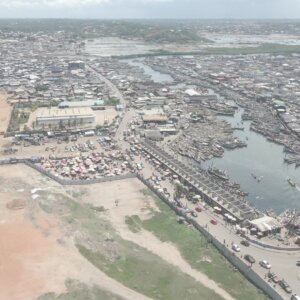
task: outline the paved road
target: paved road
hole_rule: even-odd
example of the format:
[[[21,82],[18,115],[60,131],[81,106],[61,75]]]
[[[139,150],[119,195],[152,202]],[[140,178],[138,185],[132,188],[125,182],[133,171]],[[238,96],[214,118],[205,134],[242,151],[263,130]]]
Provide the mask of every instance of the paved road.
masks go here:
[[[95,74],[100,80],[104,82],[120,101],[120,104],[124,105],[124,107],[126,106],[126,102],[123,95],[116,86],[115,84],[105,77],[96,69],[88,65],[86,65],[87,69]]]

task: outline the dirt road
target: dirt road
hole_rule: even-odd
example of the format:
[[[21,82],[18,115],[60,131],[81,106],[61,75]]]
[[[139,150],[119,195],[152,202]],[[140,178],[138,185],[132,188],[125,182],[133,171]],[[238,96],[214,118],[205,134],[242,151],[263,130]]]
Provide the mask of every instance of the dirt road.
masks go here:
[[[213,290],[225,299],[230,300],[235,299],[230,295],[215,282],[202,273],[194,269],[185,261],[176,247],[169,243],[163,243],[151,233],[146,231],[142,231],[138,233],[134,233],[129,230],[125,220],[126,216],[138,215],[141,219],[145,219],[151,217],[151,210],[159,211],[153,200],[143,195],[140,190],[145,187],[136,179],[131,179],[112,183],[108,182],[101,185],[101,193],[102,197],[98,196],[100,192],[97,186],[86,187],[89,191],[89,195],[86,199],[96,205],[102,205],[109,210],[109,220],[122,238],[128,240],[141,246],[160,257],[170,264],[179,268],[184,273],[189,275],[208,288]],[[117,208],[114,199],[119,196],[120,200]]]

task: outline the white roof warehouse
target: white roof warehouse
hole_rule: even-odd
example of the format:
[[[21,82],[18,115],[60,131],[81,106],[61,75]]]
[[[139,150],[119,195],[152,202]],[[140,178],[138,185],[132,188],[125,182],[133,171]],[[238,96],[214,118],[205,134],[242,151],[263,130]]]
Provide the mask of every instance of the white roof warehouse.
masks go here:
[[[49,125],[57,125],[62,124],[70,126],[75,125],[83,124],[94,123],[95,121],[95,116],[93,111],[90,107],[72,108],[66,108],[62,109],[60,108],[53,107],[49,108],[43,108],[39,109],[37,115],[36,119],[36,123],[38,126]]]

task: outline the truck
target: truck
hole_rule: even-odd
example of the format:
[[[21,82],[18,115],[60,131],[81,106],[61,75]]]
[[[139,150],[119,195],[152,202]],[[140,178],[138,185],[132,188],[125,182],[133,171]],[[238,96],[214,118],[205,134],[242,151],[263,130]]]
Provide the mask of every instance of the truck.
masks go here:
[[[94,130],[91,130],[84,132],[84,134],[85,137],[90,137],[95,135],[95,131]]]

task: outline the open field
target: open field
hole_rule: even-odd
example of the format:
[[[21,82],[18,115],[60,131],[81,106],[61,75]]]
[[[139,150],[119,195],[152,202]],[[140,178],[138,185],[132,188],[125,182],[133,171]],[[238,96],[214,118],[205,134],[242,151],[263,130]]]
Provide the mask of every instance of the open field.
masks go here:
[[[85,188],[85,199],[95,207],[104,207],[108,209],[107,216],[113,227],[116,228],[118,233],[123,240],[120,244],[122,256],[121,254],[122,259],[114,261],[114,263],[103,262],[103,254],[99,253],[94,253],[79,245],[80,252],[101,269],[106,269],[107,274],[127,285],[153,298],[176,299],[182,298],[189,299],[193,299],[197,295],[207,298],[209,294],[207,288],[213,290],[227,300],[233,298],[211,280],[202,274],[191,269],[188,265],[181,257],[177,249],[170,244],[163,244],[149,232],[144,232],[140,235],[136,236],[129,231],[126,224],[126,216],[134,213],[138,213],[142,219],[148,219],[157,208],[151,198],[145,197],[141,192],[144,187],[139,181],[135,179],[111,183],[106,183],[101,185],[101,197],[99,197],[100,191],[98,186],[94,185]],[[191,294],[182,292],[188,290],[186,285],[188,284],[187,275],[192,277],[198,284],[192,284],[195,291]],[[161,280],[165,278],[174,278],[172,280]],[[178,276],[182,277],[181,281],[176,280]],[[143,274],[143,268],[149,271]],[[150,286],[145,285],[145,282],[151,283]],[[118,200],[118,205],[117,207],[114,200]],[[132,248],[136,253],[132,256]],[[198,286],[202,286],[200,293]],[[185,275],[179,275],[182,271]],[[158,286],[155,290],[152,286]],[[213,296],[217,299],[217,295]]]
[[[85,284],[72,280],[67,280],[66,283],[67,290],[64,294],[57,295],[54,293],[48,293],[38,298],[38,300],[72,300],[95,299],[101,299],[106,300],[104,299],[117,300],[123,300],[124,298],[116,295],[107,291],[100,289],[96,286],[94,286],[90,287]]]
[[[98,110],[94,111],[96,119],[95,124],[101,126],[106,125],[110,125],[118,115],[117,111],[113,108],[107,108],[104,110]]]
[[[232,299],[223,289],[214,291],[209,288],[209,283],[201,282],[201,277],[194,277],[180,267],[180,263],[165,260],[165,255],[159,255],[160,241],[156,239],[152,249],[126,239],[116,228],[119,222],[130,233],[125,222],[125,216],[138,213],[146,220],[157,209],[153,201],[140,192],[143,186],[138,180],[130,180],[83,187],[62,187],[23,165],[0,166],[1,197],[0,201],[1,209],[0,220],[1,244],[0,299],[22,300],[41,299],[70,299],[79,287],[81,295],[89,295],[87,299],[93,299],[94,295],[100,295],[109,291],[115,295],[116,299],[194,299],[195,297],[203,299]],[[68,286],[69,280],[74,280],[79,284]],[[174,249],[162,247],[162,253]],[[115,199],[119,201],[116,207]]]
[[[78,299],[73,295],[87,295],[88,299],[93,299],[97,296],[113,293],[110,299],[231,299],[265,299],[262,295],[226,262],[224,258],[194,230],[176,222],[176,216],[158,200],[153,197],[140,181],[134,179],[77,187],[63,187],[42,176],[24,165],[0,166],[0,191],[2,196],[0,200],[0,240],[1,249],[0,258],[2,268],[0,270],[0,299],[24,300],[38,298],[44,300]]]
[[[5,132],[9,123],[11,111],[12,111],[12,108],[6,100],[6,95],[0,92],[0,134],[3,132]]]
[[[234,45],[226,46],[219,45],[217,48],[215,44],[209,45],[204,45],[200,48],[192,49],[183,49],[183,50],[179,47],[175,49],[169,49],[161,48],[150,53],[142,53],[132,54],[116,55],[112,57],[121,59],[125,59],[145,57],[166,56],[171,56],[175,55],[179,56],[184,55],[239,55],[264,54],[268,54],[289,55],[300,52],[300,45],[291,45],[264,43],[265,44],[246,46],[242,44],[238,46]]]
[[[1,264],[0,273],[0,299],[21,300],[32,300],[44,294],[54,293],[58,295],[64,295],[62,299],[66,299],[74,293],[66,288],[65,282],[70,278],[88,286],[87,291],[91,292],[96,289],[96,294],[101,293],[97,290],[111,291],[121,299],[149,299],[130,289],[109,277],[91,264],[79,254],[74,244],[75,233],[73,227],[66,223],[62,215],[68,214],[67,200],[72,200],[61,186],[43,177],[38,173],[25,166],[0,166],[0,190],[1,194],[0,203],[0,260]],[[16,199],[25,200],[25,208],[16,210],[6,208],[7,204]],[[45,201],[53,211],[53,213],[45,213],[47,206],[42,202]]]
[[[135,230],[148,230],[157,236],[163,243],[170,242],[179,249],[180,253],[193,269],[200,271],[217,282],[236,299],[267,299],[238,272],[233,271],[232,265],[225,260],[217,251],[204,237],[200,235],[198,231],[178,223],[176,216],[167,206],[153,194],[145,188],[144,193],[152,197],[158,205],[160,212],[156,212],[153,217],[147,220],[141,220],[138,216],[134,216],[128,219],[129,226]]]

